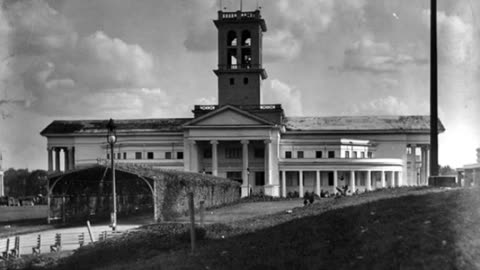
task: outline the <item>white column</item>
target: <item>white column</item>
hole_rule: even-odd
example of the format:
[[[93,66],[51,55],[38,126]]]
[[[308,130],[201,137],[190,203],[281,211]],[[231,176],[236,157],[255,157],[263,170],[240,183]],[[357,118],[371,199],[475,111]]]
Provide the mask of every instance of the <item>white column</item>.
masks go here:
[[[212,149],[211,148],[212,154],[212,175],[217,176],[218,174],[218,153],[217,149],[218,141],[214,140],[213,140],[209,143],[211,143]]]
[[[426,153],[426,168],[427,174],[426,172],[427,180],[427,186],[428,184],[428,179],[430,175],[430,150],[429,146],[427,146]]]
[[[74,147],[70,147],[68,150],[68,156],[69,164],[69,168],[70,170],[74,169],[75,165],[73,164],[75,164],[74,159]]]
[[[385,174],[386,172],[382,170],[381,173],[381,187],[384,188],[386,187],[385,178]]]
[[[1,170],[0,173],[0,197],[1,197],[5,196],[4,187],[4,174]]]
[[[366,188],[368,191],[372,190],[371,181],[371,172],[369,169],[367,172],[366,187]]]
[[[333,181],[333,193],[335,194],[337,193],[338,179],[338,171],[336,170],[332,171],[334,172]]]
[[[50,146],[48,149],[47,147],[48,157],[48,172],[52,172],[53,170],[53,150]]]
[[[395,173],[394,171],[390,171],[390,187],[395,187]]]
[[[399,187],[403,186],[403,181],[402,183],[403,177],[402,171],[399,171],[398,174],[398,185]]]
[[[55,154],[55,166],[54,170],[58,172],[60,171],[60,149],[58,148],[54,148]]]
[[[190,142],[190,151],[191,155],[190,164],[190,171],[193,172],[199,172],[198,165],[199,165],[198,154],[198,147],[196,143],[197,142],[193,140],[191,141]]]
[[[321,193],[321,186],[320,181],[321,183],[320,174],[321,176],[320,171],[317,170],[316,173],[316,193],[319,197]]]
[[[62,148],[63,152],[64,160],[64,171],[70,170],[69,169],[69,159],[68,148]]]
[[[416,146],[417,145],[413,144],[411,146],[411,169],[410,173],[411,177],[411,184],[414,185],[418,185],[417,175],[416,164]]]
[[[286,172],[284,169],[282,172],[282,197],[286,198],[285,197],[287,196],[286,185]]]
[[[352,194],[355,193],[356,188],[355,179],[355,171],[351,170],[353,171],[350,171],[350,183]]]
[[[304,193],[303,188],[303,171],[300,170],[299,173],[299,194],[300,198],[303,198]]]
[[[264,165],[265,183],[265,185],[272,185],[272,178],[271,176],[272,172],[271,167],[272,169],[272,161],[271,146],[271,142],[270,140],[266,140],[264,141],[265,147],[265,152],[264,157],[265,161]]]
[[[248,171],[248,145],[249,141],[245,140],[243,140],[242,142],[241,140],[242,148],[242,193],[242,197],[248,196],[250,191],[249,189],[250,187]]]

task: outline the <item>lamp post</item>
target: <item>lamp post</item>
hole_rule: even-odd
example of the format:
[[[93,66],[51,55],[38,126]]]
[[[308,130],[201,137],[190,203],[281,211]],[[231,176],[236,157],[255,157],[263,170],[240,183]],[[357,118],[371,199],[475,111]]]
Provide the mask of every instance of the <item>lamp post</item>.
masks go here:
[[[108,132],[107,133],[107,142],[109,143],[110,147],[111,168],[112,180],[112,187],[113,207],[113,211],[111,214],[111,226],[113,231],[117,230],[116,229],[117,218],[116,191],[115,171],[114,156],[114,143],[115,145],[117,139],[116,134],[116,127],[115,127],[113,119],[110,119],[107,125]]]

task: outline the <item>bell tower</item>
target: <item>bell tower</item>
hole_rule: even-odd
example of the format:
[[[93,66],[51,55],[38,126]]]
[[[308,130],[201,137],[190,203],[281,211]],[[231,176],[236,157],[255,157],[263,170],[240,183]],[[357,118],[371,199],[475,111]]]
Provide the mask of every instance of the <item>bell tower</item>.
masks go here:
[[[218,19],[213,21],[218,30],[218,68],[214,71],[218,78],[218,101],[220,106],[228,104],[237,105],[260,105],[260,92],[261,80],[266,79],[268,75],[262,65],[262,39],[263,33],[267,30],[265,22],[261,17],[260,10],[250,11],[239,11],[231,12],[218,11]]]

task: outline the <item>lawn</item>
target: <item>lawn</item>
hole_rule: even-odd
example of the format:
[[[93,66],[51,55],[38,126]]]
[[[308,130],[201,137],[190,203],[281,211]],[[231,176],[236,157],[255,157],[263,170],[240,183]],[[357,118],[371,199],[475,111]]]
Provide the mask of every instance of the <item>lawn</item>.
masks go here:
[[[380,191],[318,203],[311,206],[296,208],[290,213],[285,212],[223,224],[206,225],[203,230],[204,240],[199,241],[196,252],[192,255],[189,251],[187,226],[183,225],[150,225],[137,232],[81,249],[60,263],[58,269],[262,269],[480,269],[480,204],[479,189],[455,189],[401,188]]]

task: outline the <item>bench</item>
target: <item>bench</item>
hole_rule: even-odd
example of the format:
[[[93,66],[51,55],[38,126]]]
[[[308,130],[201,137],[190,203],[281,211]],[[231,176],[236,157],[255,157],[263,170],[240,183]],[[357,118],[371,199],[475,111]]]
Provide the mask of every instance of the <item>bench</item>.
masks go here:
[[[39,254],[40,254],[41,250],[41,237],[40,233],[37,237],[36,246],[32,247],[32,254],[36,255]]]
[[[1,258],[4,259],[8,259],[9,255],[10,242],[10,238],[8,238],[7,237],[6,242],[5,250],[1,252]]]
[[[59,233],[58,232],[55,236],[55,241],[54,245],[51,245],[50,248],[50,252],[57,252],[61,251],[61,234]]]
[[[82,233],[78,235],[78,239],[79,245],[80,247],[84,246],[85,242],[85,233]]]
[[[14,245],[13,249],[10,250],[10,256],[17,258],[20,256],[20,237],[18,236],[16,236],[14,241]]]

